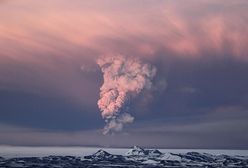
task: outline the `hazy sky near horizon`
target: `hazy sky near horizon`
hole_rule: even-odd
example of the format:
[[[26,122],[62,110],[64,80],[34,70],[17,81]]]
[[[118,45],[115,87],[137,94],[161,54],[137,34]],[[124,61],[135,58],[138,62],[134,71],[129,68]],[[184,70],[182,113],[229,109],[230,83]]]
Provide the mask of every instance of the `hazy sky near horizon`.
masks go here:
[[[41,1],[25,0],[0,0],[0,144],[15,145],[55,145],[126,146],[139,145],[151,147],[180,148],[233,148],[248,149],[248,42],[248,0],[188,0],[187,2],[179,0],[68,0],[45,0]],[[97,106],[99,95],[99,90],[103,82],[103,75],[96,63],[97,57],[111,55],[121,54],[127,57],[136,58],[157,68],[157,72],[154,82],[158,89],[143,92],[131,101],[130,112],[135,118],[134,123],[126,126],[123,131],[114,135],[102,135],[102,129],[105,123]]]

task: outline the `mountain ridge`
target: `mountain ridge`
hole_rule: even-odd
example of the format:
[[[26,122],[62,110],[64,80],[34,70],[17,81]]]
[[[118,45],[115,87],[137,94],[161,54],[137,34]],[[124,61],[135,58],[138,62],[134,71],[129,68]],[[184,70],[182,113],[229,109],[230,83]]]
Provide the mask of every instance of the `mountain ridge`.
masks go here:
[[[173,153],[167,152],[163,153],[157,149],[146,149],[136,146],[133,147],[124,154],[120,155],[112,154],[102,149],[100,149],[94,153],[90,155],[82,157],[68,156],[56,156],[36,157],[32,157],[12,158],[6,159],[0,156],[0,167],[5,168],[14,168],[18,167],[22,168],[45,168],[43,167],[52,168],[106,168],[112,168],[110,167],[121,168],[123,167],[128,168],[166,168],[170,167],[185,168],[191,167],[198,168],[248,168],[248,156],[232,156],[220,154],[221,155],[216,155],[205,153],[193,152],[195,151],[184,153]]]

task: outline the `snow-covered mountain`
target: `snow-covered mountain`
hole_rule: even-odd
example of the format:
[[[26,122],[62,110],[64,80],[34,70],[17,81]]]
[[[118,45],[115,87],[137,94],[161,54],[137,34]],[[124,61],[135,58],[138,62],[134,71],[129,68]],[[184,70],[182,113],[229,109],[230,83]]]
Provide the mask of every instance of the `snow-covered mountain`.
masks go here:
[[[101,149],[99,150],[95,153],[92,155],[84,157],[87,159],[101,160],[105,160],[113,157],[115,155],[112,155],[109,153]]]
[[[126,154],[126,156],[143,156],[147,155],[147,151],[141,148],[142,147],[134,146],[133,148],[129,150]]]
[[[126,156],[151,156],[149,157],[160,156],[162,154],[159,150],[155,149],[144,149],[140,147],[136,146],[133,147],[133,148],[129,150],[126,154]]]
[[[12,168],[16,167],[23,168],[45,168],[86,168],[109,168],[113,167],[138,168],[162,168],[167,167],[188,168],[186,167],[195,168],[248,168],[248,156],[237,156],[219,155],[215,155],[204,153],[193,152],[181,153],[163,153],[156,149],[144,149],[140,147],[135,146],[124,155],[117,155],[111,154],[103,150],[99,150],[95,153],[91,155],[83,157],[65,156],[58,156],[36,157],[17,158],[13,158],[7,159],[0,157],[0,168]]]
[[[145,167],[149,168],[155,167],[159,168],[160,167],[183,167],[181,168],[188,167],[210,168],[231,167],[243,167],[248,167],[248,157],[240,156],[217,155],[213,155],[205,153],[192,152],[182,153],[163,153],[156,149],[144,149],[135,145],[132,149],[128,150],[125,155],[113,155],[101,150],[92,155],[84,157],[95,165],[97,160],[97,164],[101,167],[111,167],[114,165],[120,167]]]
[[[89,160],[92,161],[102,161],[117,162],[125,162],[125,157],[124,157],[121,155],[113,155],[101,149],[99,150],[95,153],[93,155],[85,156],[84,158]]]

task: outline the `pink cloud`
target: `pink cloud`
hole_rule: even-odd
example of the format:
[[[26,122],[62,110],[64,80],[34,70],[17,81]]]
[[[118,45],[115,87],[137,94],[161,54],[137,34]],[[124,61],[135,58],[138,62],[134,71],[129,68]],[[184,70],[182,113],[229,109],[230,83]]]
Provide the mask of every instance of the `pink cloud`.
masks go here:
[[[76,97],[84,97],[78,92],[78,88],[84,85],[85,93],[90,94],[87,88],[91,88],[96,91],[99,87],[94,78],[89,80],[87,76],[80,70],[83,65],[90,65],[96,68],[95,60],[99,55],[103,55],[107,53],[120,53],[125,55],[142,57],[151,61],[162,58],[162,60],[168,56],[193,59],[207,57],[230,57],[240,60],[247,60],[248,29],[247,14],[248,1],[244,0],[231,1],[221,0],[217,2],[212,0],[208,0],[199,1],[191,0],[184,4],[180,1],[162,1],[158,0],[152,1],[146,0],[142,1],[124,0],[117,1],[113,0],[103,0],[77,1],[61,0],[47,1],[20,0],[16,1],[7,1],[0,5],[0,65],[1,73],[9,73],[12,77],[5,74],[0,77],[1,83],[12,80],[16,80],[13,74],[21,73],[16,71],[17,64],[27,68],[29,72],[25,77],[33,81],[33,77],[44,85],[44,83],[57,89],[57,93],[65,92],[64,95],[72,95]],[[79,84],[71,83],[72,79],[77,79]],[[82,80],[78,79],[79,74],[82,73]],[[27,81],[22,81],[25,86],[27,85]],[[95,95],[94,99],[97,99],[97,91]],[[76,73],[78,76],[72,76]],[[59,81],[60,86],[57,85]]]
[[[134,52],[141,55],[151,56],[162,50],[181,57],[200,57],[207,51],[222,54],[227,52],[236,57],[242,59],[246,59],[247,48],[244,46],[248,43],[246,38],[248,31],[243,28],[247,26],[245,9],[239,4],[243,3],[247,5],[245,1],[240,0],[229,5],[224,1],[215,2],[213,1],[191,1],[187,4],[183,5],[177,1],[155,1],[152,3],[146,0],[142,5],[137,2],[129,1],[125,1],[113,2],[113,0],[107,0],[103,2],[95,1],[74,2],[64,1],[43,2],[23,1],[11,1],[1,6],[0,16],[2,23],[0,26],[0,30],[1,57],[8,57],[24,61],[33,60],[37,60],[36,53],[41,53],[63,57],[71,57],[60,51],[64,49],[72,51],[77,47],[83,47],[91,49],[99,53],[111,52],[117,50],[123,52]],[[111,45],[111,40],[125,43],[125,45]],[[213,11],[213,7],[220,8],[221,12]]]

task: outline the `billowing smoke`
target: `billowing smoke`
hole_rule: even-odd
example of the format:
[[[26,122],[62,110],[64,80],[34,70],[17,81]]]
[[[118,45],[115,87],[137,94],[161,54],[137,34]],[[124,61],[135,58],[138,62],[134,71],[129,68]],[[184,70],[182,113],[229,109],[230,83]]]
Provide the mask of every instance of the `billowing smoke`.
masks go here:
[[[156,68],[151,65],[144,63],[139,60],[135,58],[126,57],[121,55],[116,55],[112,56],[106,56],[100,57],[97,61],[97,63],[100,67],[103,73],[103,77],[104,81],[100,89],[100,98],[98,101],[98,106],[101,112],[102,117],[105,119],[106,125],[103,133],[106,134],[121,131],[123,128],[124,124],[132,123],[134,119],[128,112],[128,106],[130,99],[136,96],[144,89],[150,89],[152,86],[152,80],[156,73]]]

